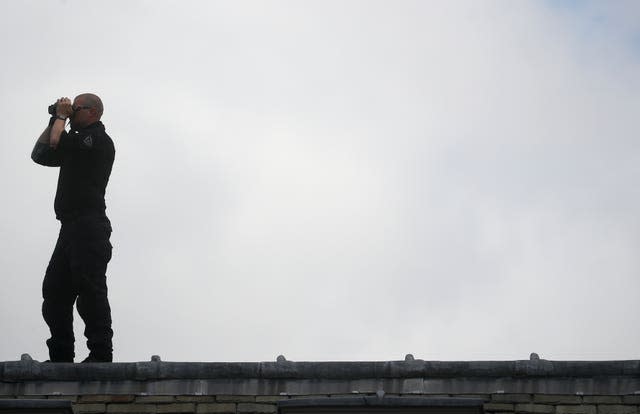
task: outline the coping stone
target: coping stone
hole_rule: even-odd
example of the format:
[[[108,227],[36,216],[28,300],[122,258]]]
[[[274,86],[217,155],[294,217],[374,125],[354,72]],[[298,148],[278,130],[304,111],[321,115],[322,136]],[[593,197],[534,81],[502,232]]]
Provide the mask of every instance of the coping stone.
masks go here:
[[[558,378],[629,377],[640,377],[640,360],[616,361],[560,361],[538,360],[502,361],[426,361],[420,360],[363,362],[296,362],[292,361],[272,362],[164,362],[92,363],[79,364],[69,363],[42,363],[30,360],[0,362],[0,381],[52,380],[71,381],[112,381],[133,380],[138,381],[176,379],[324,379],[364,379],[467,378]]]

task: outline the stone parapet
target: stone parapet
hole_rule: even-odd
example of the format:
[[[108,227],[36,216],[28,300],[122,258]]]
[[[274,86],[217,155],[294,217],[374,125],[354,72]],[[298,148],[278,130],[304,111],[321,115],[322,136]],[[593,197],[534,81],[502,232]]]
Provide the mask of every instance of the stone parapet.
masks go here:
[[[42,363],[29,359],[24,360],[0,362],[0,381],[51,380],[72,381],[85,380],[136,380],[140,381],[172,379],[266,379],[273,380],[284,379],[347,380],[368,378],[381,379],[409,379],[420,378],[439,379],[462,378],[551,378],[640,377],[640,360],[614,361],[560,361],[538,360],[496,361],[425,361],[421,360],[366,362],[295,362],[291,361],[271,362],[165,362],[161,361],[147,362],[75,364],[71,363]]]
[[[544,360],[480,362],[435,362],[416,360],[380,362],[294,362],[290,361],[245,363],[187,363],[162,361],[106,364],[60,364],[42,363],[25,358],[20,361],[0,362],[0,400],[66,400],[73,404],[74,412],[91,414],[128,413],[160,414],[165,413],[276,414],[279,406],[288,402],[325,399],[342,399],[352,397],[392,399],[426,399],[468,398],[480,403],[486,414],[640,414],[640,361],[550,361]]]

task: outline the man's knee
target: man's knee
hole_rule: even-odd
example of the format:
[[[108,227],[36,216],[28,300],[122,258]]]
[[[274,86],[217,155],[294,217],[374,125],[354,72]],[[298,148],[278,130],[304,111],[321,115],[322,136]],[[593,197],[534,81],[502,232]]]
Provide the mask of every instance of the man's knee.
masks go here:
[[[75,299],[74,297],[67,295],[61,295],[57,296],[53,295],[49,295],[44,298],[42,305],[42,313],[45,320],[49,326],[58,322],[63,323],[72,323],[73,319],[73,306]]]

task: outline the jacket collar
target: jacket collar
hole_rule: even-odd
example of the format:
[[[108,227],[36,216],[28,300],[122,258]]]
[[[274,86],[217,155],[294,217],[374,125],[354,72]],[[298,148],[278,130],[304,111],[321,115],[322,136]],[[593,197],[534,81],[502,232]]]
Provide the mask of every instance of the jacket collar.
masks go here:
[[[86,127],[75,130],[76,132],[93,131],[97,130],[102,131],[106,130],[104,125],[101,121],[97,121],[87,126]]]

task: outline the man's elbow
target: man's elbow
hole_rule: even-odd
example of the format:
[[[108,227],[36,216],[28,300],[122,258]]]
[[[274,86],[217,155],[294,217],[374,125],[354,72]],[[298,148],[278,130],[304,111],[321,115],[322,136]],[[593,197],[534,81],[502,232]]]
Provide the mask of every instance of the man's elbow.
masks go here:
[[[33,156],[31,158],[35,163],[40,165],[43,166],[48,166],[48,164],[43,160]]]
[[[31,159],[36,163],[40,165],[46,166],[50,165],[47,162],[47,158],[45,153],[46,147],[45,145],[40,145],[38,142],[35,147],[33,149],[31,155]]]
[[[42,165],[42,162],[38,156],[35,149],[34,149],[31,154],[31,157],[32,161],[38,164]]]

